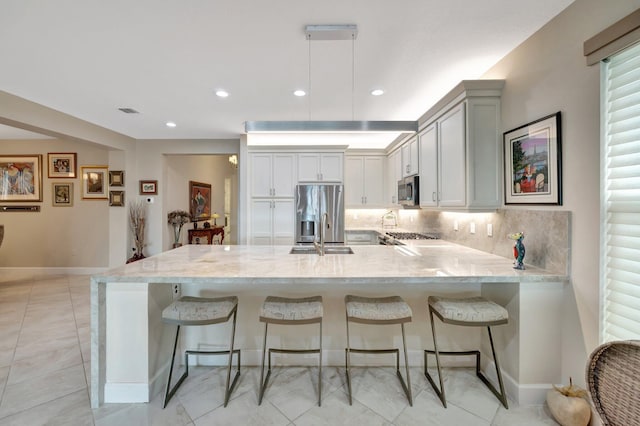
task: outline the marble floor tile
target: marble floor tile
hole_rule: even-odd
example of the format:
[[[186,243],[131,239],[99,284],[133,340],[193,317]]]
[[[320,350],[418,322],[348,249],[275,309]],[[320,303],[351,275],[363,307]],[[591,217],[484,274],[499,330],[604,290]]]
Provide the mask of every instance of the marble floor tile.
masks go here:
[[[443,371],[446,400],[448,404],[454,404],[461,408],[486,420],[491,421],[495,417],[497,410],[501,403],[486,386],[475,374],[475,368],[450,368]],[[437,369],[430,370],[430,373],[437,382]],[[435,392],[430,388],[434,395],[435,397]]]
[[[400,382],[397,377],[395,367],[352,367],[352,396],[353,400],[357,400],[373,410],[387,420],[391,422],[403,410],[410,405]],[[414,388],[414,379],[412,382],[412,393],[415,395],[417,388]]]
[[[75,392],[82,390],[86,391],[87,385],[84,376],[84,371],[81,364],[63,370],[59,370],[45,375],[11,385],[6,385],[0,406],[0,418],[6,417],[51,401]]]
[[[16,414],[4,418],[0,418],[0,426],[67,426],[71,425],[78,426],[92,426],[94,422],[92,411],[89,407],[89,397],[87,391],[84,389],[74,393],[34,407]]]
[[[390,425],[391,423],[368,407],[354,399],[353,405],[349,406],[347,393],[339,389],[332,393],[323,400],[322,407],[315,406],[294,420],[295,426],[336,426],[340,425],[363,426]]]
[[[318,368],[292,367],[279,367],[273,369],[264,395],[263,404],[265,399],[269,401],[275,406],[289,419],[293,419],[299,416],[306,411],[318,404]],[[326,389],[323,389],[324,397],[327,393]]]
[[[2,332],[0,334],[0,367],[6,366],[10,365],[14,358],[15,350],[16,346],[19,336],[20,332],[19,328],[12,327],[11,329],[2,329]]]
[[[406,407],[398,416],[394,421],[394,425],[399,426],[422,426],[426,424],[437,426],[490,426],[489,422],[453,404],[448,404],[448,408],[444,408],[437,397],[425,389],[418,394],[415,398],[413,407]],[[517,422],[511,425],[519,425]]]
[[[251,392],[246,392],[242,395],[230,402],[227,408],[221,406],[194,420],[195,426],[241,425],[282,426],[286,426],[290,424],[290,420],[268,401],[264,401],[259,407],[256,400]]]
[[[14,360],[16,361],[41,354],[49,353],[50,351],[71,346],[79,343],[77,332],[70,331],[64,334],[57,334],[52,338],[46,335],[42,334],[38,336],[33,336],[28,338],[24,338],[21,336],[15,349],[15,353]]]
[[[507,410],[500,406],[491,426],[509,426],[513,425],[524,426],[534,426],[559,425],[552,417],[546,406],[541,405],[521,407],[511,403],[510,408]]]
[[[7,367],[0,367],[0,401],[2,398],[8,376],[10,371],[10,366],[5,366]]]
[[[115,426],[138,425],[169,426],[182,426],[193,425],[192,420],[180,402],[175,397],[170,401],[166,408],[162,409],[162,398],[157,398],[147,404],[106,404],[97,409],[93,410],[96,426]]]
[[[63,369],[82,364],[79,345],[75,342],[69,346],[41,353],[37,355],[23,358],[13,362],[7,383],[10,385],[17,383]]]

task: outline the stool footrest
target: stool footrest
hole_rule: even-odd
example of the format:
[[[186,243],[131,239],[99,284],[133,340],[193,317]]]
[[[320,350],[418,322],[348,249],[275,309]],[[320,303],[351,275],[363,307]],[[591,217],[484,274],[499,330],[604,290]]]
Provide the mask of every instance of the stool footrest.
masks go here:
[[[174,386],[169,389],[171,374],[170,370],[169,381],[167,384],[167,389],[163,406],[164,409],[168,402],[173,396],[182,383],[189,375],[188,355],[229,355],[230,350],[210,351],[186,350],[185,353],[185,370]],[[228,399],[235,386],[240,375],[241,365],[241,349],[234,349],[233,354],[237,355],[237,369],[233,381],[225,393],[225,405],[228,403]],[[173,359],[170,368],[173,369]]]
[[[395,353],[396,357],[396,370],[399,370],[400,366],[399,355],[399,349],[395,348],[391,349],[367,349],[349,348],[345,348],[345,357],[348,352],[361,353],[381,354],[384,353]]]

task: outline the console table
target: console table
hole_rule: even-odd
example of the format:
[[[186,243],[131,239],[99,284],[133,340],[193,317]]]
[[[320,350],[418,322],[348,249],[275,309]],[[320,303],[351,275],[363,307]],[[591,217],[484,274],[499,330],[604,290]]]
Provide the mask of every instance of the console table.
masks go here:
[[[220,234],[220,244],[222,244],[224,237],[224,228],[221,226],[215,227],[206,228],[192,229],[188,230],[188,238],[189,244],[212,244],[213,238],[216,235]]]

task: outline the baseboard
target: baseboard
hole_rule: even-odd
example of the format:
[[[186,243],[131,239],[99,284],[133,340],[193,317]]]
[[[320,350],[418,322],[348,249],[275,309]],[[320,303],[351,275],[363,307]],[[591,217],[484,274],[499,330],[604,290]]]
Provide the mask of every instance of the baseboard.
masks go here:
[[[549,383],[520,384],[509,375],[502,371],[503,382],[508,398],[517,402],[520,406],[541,405],[545,403],[547,392],[554,386]],[[486,363],[488,367],[483,372],[488,379],[492,382],[497,389],[499,389],[494,361],[490,361]]]
[[[30,276],[55,275],[93,275],[101,273],[109,269],[106,267],[0,267],[0,271],[5,271],[14,273],[18,275]]]
[[[104,390],[104,403],[146,403],[150,401],[149,383],[106,383]]]

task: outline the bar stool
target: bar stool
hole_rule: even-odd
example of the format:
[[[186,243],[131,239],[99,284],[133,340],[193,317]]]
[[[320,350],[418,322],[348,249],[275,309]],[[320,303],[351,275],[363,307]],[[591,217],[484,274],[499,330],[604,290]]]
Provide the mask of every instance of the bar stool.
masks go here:
[[[265,300],[260,311],[260,321],[265,323],[265,327],[259,396],[258,404],[261,405],[264,394],[271,372],[271,356],[272,352],[279,353],[319,353],[318,392],[318,405],[321,406],[322,386],[322,328],[323,308],[322,297],[318,296],[303,298],[286,298],[282,297],[268,296]],[[267,375],[264,378],[265,357],[267,349],[267,333],[269,324],[293,325],[313,324],[319,323],[319,349],[282,349],[268,348],[269,358]]]
[[[404,324],[412,321],[412,311],[408,304],[399,296],[377,298],[348,295],[345,297],[347,336],[347,347],[345,351],[345,356],[349,402],[352,406],[352,393],[350,367],[351,363],[351,352],[362,353],[396,353],[396,372],[411,407],[412,399],[408,360],[405,335]],[[400,362],[399,349],[395,348],[389,349],[357,349],[351,348],[350,341],[349,322],[377,325],[400,324],[401,328],[406,372],[406,384],[400,372]]]
[[[224,406],[227,406],[231,392],[235,386],[240,375],[240,349],[234,349],[234,342],[238,300],[237,296],[232,296],[216,298],[208,298],[184,296],[167,306],[162,313],[163,322],[177,325],[176,333],[169,376],[167,381],[163,409],[188,375],[189,370],[188,355],[218,355],[229,354],[225,392]],[[215,351],[205,351],[189,350],[185,351],[185,371],[174,386],[170,387],[177,345],[181,326],[198,326],[216,324],[229,321],[233,314],[233,319],[229,350]],[[231,384],[230,382],[233,353],[237,354],[237,371]]]
[[[428,296],[429,313],[434,344],[434,350],[424,350],[425,375],[446,409],[447,405],[440,362],[440,355],[452,356],[465,355],[476,355],[476,374],[508,410],[508,405],[499,364],[496,354],[491,332],[491,326],[506,324],[508,320],[508,313],[505,308],[482,297],[460,298],[451,298]],[[464,326],[486,326],[487,328],[500,389],[499,393],[480,370],[480,350],[468,351],[445,352],[438,350],[433,314],[435,314],[443,323]],[[427,370],[427,354],[435,354],[439,380],[440,390]]]

